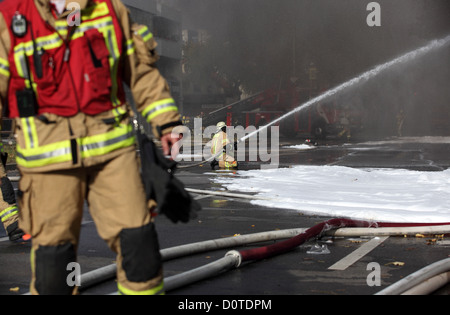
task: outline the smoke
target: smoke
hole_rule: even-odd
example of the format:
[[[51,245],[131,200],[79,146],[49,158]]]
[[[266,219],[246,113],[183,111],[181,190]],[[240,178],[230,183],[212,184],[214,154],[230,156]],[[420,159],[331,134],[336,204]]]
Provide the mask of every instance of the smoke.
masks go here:
[[[442,38],[450,34],[450,0],[377,0],[381,7],[381,27],[369,27],[365,21],[370,12],[365,9],[370,1],[354,0],[172,0],[183,12],[183,28],[207,30],[211,36],[211,44],[215,49],[217,67],[232,77],[243,78],[243,82],[249,90],[254,91],[274,86],[293,77],[298,78],[298,84],[308,84],[307,69],[312,62],[318,68],[318,83],[322,89],[338,85],[366,71],[376,65],[384,63],[421,46],[434,39]],[[442,112],[450,113],[450,99],[448,84],[450,77],[450,48],[446,47],[414,62],[393,69],[377,79],[340,97],[337,101],[360,110],[366,129],[375,135],[396,134],[397,115],[402,109],[405,114],[404,135],[430,134],[437,133],[436,118],[442,117]],[[450,134],[448,129],[440,132]]]
[[[432,41],[429,45],[425,46],[394,59],[384,64],[380,65],[338,86],[328,90],[325,92],[296,107],[284,115],[278,118],[256,131],[241,139],[248,138],[268,127],[284,120],[293,114],[329,98],[334,95],[338,95],[343,91],[345,91],[351,88],[374,78],[385,71],[389,71],[394,67],[399,65],[421,57],[436,49],[444,47],[450,43],[450,35],[445,38],[438,41]]]

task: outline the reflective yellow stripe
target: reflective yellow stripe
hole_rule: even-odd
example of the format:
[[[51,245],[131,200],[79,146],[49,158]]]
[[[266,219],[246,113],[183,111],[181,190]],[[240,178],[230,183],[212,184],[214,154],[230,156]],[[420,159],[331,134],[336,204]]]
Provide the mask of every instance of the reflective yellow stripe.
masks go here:
[[[116,39],[113,21],[112,17],[108,16],[98,20],[86,22],[82,22],[80,26],[77,28],[72,37],[72,41],[73,40],[83,37],[84,33],[92,29],[96,29],[101,32],[105,40],[107,47],[110,52],[111,57],[110,58],[110,64],[112,65],[114,61],[119,59],[120,55],[120,52],[117,44]]]
[[[104,37],[109,50],[111,54],[111,58],[114,60],[118,60],[120,57],[120,52],[119,48],[117,44],[115,31],[112,17],[108,16],[107,17],[93,21],[86,22],[82,22],[81,25],[77,28],[72,37],[72,40],[79,39],[77,38],[83,37],[85,32],[91,29],[98,29],[102,33]]]
[[[213,152],[211,153],[216,154],[218,153],[217,148],[218,145],[220,140],[219,138],[222,138],[222,146],[220,147],[221,151],[225,145],[226,147],[227,143],[227,139],[223,137],[221,133],[217,133],[215,136],[214,134],[212,148]],[[225,156],[225,153],[224,154]]]
[[[0,74],[5,75],[3,76],[9,77],[10,75],[10,71],[9,62],[7,60],[0,58]]]
[[[230,162],[229,162],[225,160],[224,165],[227,168],[232,168],[237,167],[237,163],[236,161]]]
[[[112,85],[111,96],[111,100],[114,106],[118,106],[122,105],[118,97],[118,83],[117,79],[119,66],[119,61],[121,54],[118,46],[117,39],[114,27],[113,27],[108,30],[107,37],[105,37],[107,45],[110,51],[115,53],[111,53],[110,63],[111,71]]]
[[[142,114],[145,118],[149,123],[152,119],[161,114],[172,111],[176,112],[179,110],[178,109],[173,98],[167,98],[169,99],[164,99],[153,103],[148,106],[143,110]]]
[[[217,145],[219,141],[218,136],[219,138],[219,134],[215,134],[217,135],[214,135],[213,139],[213,143],[212,148],[213,154],[216,154],[217,152]]]
[[[84,36],[84,33],[89,30],[95,28],[99,30],[99,32],[100,32],[104,33],[106,29],[107,29],[114,26],[112,17],[108,16],[107,17],[92,21],[83,21],[80,26],[79,25],[72,36],[72,40],[74,40]]]
[[[38,49],[50,50],[63,46],[63,41],[56,32],[49,35],[36,38],[35,42]],[[14,47],[14,52],[15,54],[23,52],[27,54],[28,56],[32,56],[34,52],[33,45],[33,41],[23,42]]]
[[[110,12],[108,7],[106,3],[101,3],[85,9],[81,11],[82,15],[82,21],[95,19],[109,14]],[[62,36],[66,36],[68,33],[68,24],[66,20],[62,21],[58,19],[55,23],[55,28],[59,33]],[[80,34],[79,34],[74,37],[72,37],[73,40],[82,36],[83,31],[80,36]],[[84,23],[86,26],[86,22],[81,22]]]
[[[123,117],[123,115],[127,113],[128,111],[126,107],[124,106],[120,106],[122,107],[117,107],[112,110],[113,115],[114,113],[114,118],[117,124],[119,124]]]
[[[34,117],[29,117],[25,118],[21,118],[23,131],[25,140],[25,146],[27,149],[30,148],[34,148],[39,146]]]
[[[109,28],[110,29],[114,30],[114,27],[112,17],[108,16],[98,20],[93,21],[83,22],[76,30],[72,37],[72,40],[82,37],[87,30],[95,28],[99,29],[103,34],[106,40],[105,34]],[[57,33],[53,33],[47,36],[37,37],[35,40],[37,47],[45,50],[49,50],[57,48],[63,46],[63,41]],[[32,56],[34,52],[32,40],[28,42],[21,43],[14,47],[14,53],[17,54],[25,52],[28,56]],[[56,24],[56,28],[60,33],[61,35],[65,35],[61,32],[67,31],[67,22],[57,21]],[[115,57],[119,55],[119,48],[114,46]]]
[[[147,290],[141,291],[136,291],[128,289],[124,287],[119,283],[118,284],[118,288],[119,294],[128,295],[164,295],[164,293],[163,288],[164,284],[162,281],[159,285],[153,288]]]
[[[34,276],[35,272],[35,250],[32,246],[30,253],[30,261],[31,271]]]
[[[63,45],[63,43],[62,39],[58,36],[59,35],[55,33],[48,36],[41,37],[36,39],[36,44],[38,48],[42,48],[45,50],[49,50],[57,48]],[[30,50],[31,56],[33,53],[33,49]]]
[[[26,56],[32,56],[34,52],[33,44],[32,41],[21,43],[14,47],[14,57],[15,63],[19,76],[23,78],[28,78],[28,74]],[[38,49],[51,50],[62,46],[63,42],[56,32],[52,34],[47,36],[36,38],[36,45]],[[28,82],[26,81],[27,87],[30,87]]]
[[[25,52],[15,52],[14,55],[14,59],[19,76],[23,78],[27,78],[28,77],[28,73],[26,65]]]
[[[135,53],[135,49],[134,42],[132,39],[126,42],[126,53],[128,56],[133,54]]]
[[[9,207],[0,212],[0,218],[2,222],[4,222],[9,218],[14,215],[18,214],[18,209],[16,205]]]
[[[68,22],[65,20],[59,20],[55,21],[55,28],[61,36],[65,37],[68,33]]]
[[[144,26],[137,31],[137,32],[142,38],[145,42],[153,38],[153,34],[150,31],[147,26]]]
[[[135,137],[133,128],[131,124],[123,125],[123,124],[118,126],[112,131],[107,133],[83,138],[77,139],[78,144],[80,145],[81,151],[81,156],[85,158],[103,155],[111,152],[115,150],[133,145],[135,142]]]
[[[64,141],[58,142],[43,146],[39,147],[31,148],[22,148],[17,144],[17,150],[16,161],[18,165],[29,168],[38,167],[59,163],[67,162],[72,160],[71,148],[69,139]]]
[[[81,11],[82,15],[82,20],[93,19],[103,16],[108,15],[110,12],[108,6],[106,2],[102,2],[104,3],[97,4],[91,7],[86,8]]]
[[[82,157],[85,158],[100,156],[116,150],[134,145],[135,141],[134,131],[131,124],[120,125],[110,132],[98,135],[77,139],[77,142],[80,147]],[[18,144],[16,160],[18,165],[29,168],[46,166],[53,164],[67,162],[72,160],[72,151],[70,141],[68,140],[43,146],[31,148],[32,147],[21,148]]]
[[[70,147],[70,143],[69,139],[64,141],[58,142],[35,148],[22,148],[17,144],[17,150],[16,161],[18,165],[29,168],[36,167],[44,166],[52,164],[67,162],[72,160],[72,151]]]

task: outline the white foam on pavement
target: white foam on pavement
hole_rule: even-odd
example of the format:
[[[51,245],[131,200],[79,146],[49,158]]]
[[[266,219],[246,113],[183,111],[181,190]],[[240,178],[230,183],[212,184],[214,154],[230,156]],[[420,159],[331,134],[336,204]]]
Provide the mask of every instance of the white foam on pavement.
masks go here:
[[[410,222],[437,223],[450,222],[450,169],[439,172],[428,172],[399,169],[361,169],[339,166],[296,166],[292,168],[240,171],[234,177],[218,178],[213,180],[221,184],[231,191],[250,192],[273,200],[255,200],[251,203],[267,207],[296,210],[305,213],[336,217],[345,217],[366,220],[397,222]]]

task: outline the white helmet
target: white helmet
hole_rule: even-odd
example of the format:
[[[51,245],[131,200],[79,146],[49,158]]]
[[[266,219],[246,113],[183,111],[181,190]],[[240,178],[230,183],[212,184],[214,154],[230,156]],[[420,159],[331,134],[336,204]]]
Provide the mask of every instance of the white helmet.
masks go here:
[[[216,132],[218,132],[224,127],[226,127],[226,123],[222,121],[222,122],[217,123],[216,128]]]

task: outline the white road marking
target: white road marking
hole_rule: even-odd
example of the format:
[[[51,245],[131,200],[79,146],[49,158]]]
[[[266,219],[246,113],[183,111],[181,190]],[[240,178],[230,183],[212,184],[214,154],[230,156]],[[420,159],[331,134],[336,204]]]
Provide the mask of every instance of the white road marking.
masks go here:
[[[384,236],[382,237],[376,237],[367,242],[351,253],[345,257],[328,268],[330,270],[344,270],[346,269],[374,249],[390,237],[388,236]]]

